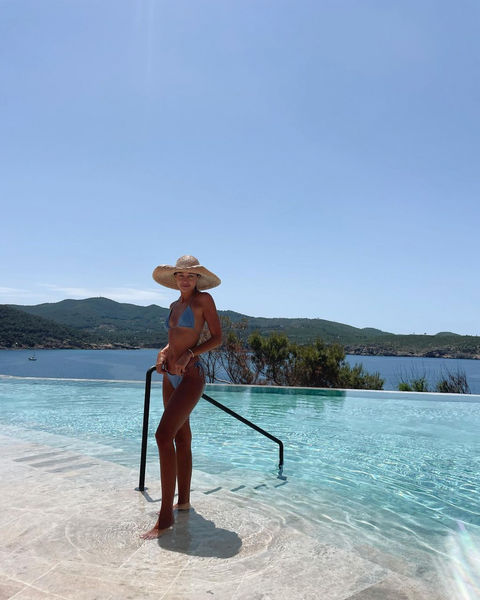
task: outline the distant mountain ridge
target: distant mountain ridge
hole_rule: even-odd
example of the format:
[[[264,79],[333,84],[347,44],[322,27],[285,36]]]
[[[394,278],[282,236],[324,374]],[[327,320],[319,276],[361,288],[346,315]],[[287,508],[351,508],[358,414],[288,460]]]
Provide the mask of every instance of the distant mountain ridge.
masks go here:
[[[119,303],[104,297],[79,300],[68,299],[55,303],[48,303],[31,306],[15,305],[0,305],[0,347],[80,347],[157,348],[163,346],[168,338],[163,323],[170,309],[154,305],[145,307],[126,303]],[[319,337],[328,343],[337,342],[345,346],[348,353],[364,355],[421,356],[468,358],[480,358],[480,338],[475,336],[462,336],[449,332],[440,332],[434,336],[420,335],[397,335],[369,327],[363,329],[340,323],[321,319],[253,317],[232,311],[219,311],[220,315],[230,318],[234,323],[246,319],[248,323],[247,332],[259,331],[264,336],[273,332],[284,333],[291,340],[301,344],[313,343]],[[19,329],[15,338],[15,320],[17,320]]]
[[[164,321],[170,309],[154,305],[145,307],[126,303],[119,303],[104,297],[81,300],[65,300],[55,303],[48,303],[31,306],[11,305],[11,307],[29,314],[48,319],[56,323],[89,333],[106,335],[111,340],[116,334],[125,336],[132,340],[142,334],[153,335],[160,340],[166,340],[166,332],[164,332]],[[320,319],[292,318],[275,318],[253,317],[232,311],[219,311],[220,315],[230,318],[234,323],[245,319],[249,322],[248,330],[268,334],[274,331],[285,333],[291,339],[300,343],[312,342],[318,337],[322,337],[326,342],[357,343],[366,342],[374,338],[389,334],[380,330],[372,328],[359,329],[348,325]]]
[[[13,305],[8,305],[8,307],[25,313],[33,317],[47,319],[52,323],[64,326],[76,331],[77,336],[87,335],[93,347],[158,347],[166,343],[166,333],[160,325],[168,313],[168,309],[153,305],[146,307],[116,302],[107,298],[100,297],[81,300],[73,300],[69,299],[54,303],[48,303],[31,306]]]
[[[32,306],[10,305],[12,307],[30,314],[39,316],[70,327],[81,330],[94,331],[100,328],[124,331],[133,331],[149,329],[158,327],[158,319],[166,316],[168,309],[153,305],[146,307],[125,303],[121,303],[102,297],[79,300],[66,299],[56,303],[46,303]]]

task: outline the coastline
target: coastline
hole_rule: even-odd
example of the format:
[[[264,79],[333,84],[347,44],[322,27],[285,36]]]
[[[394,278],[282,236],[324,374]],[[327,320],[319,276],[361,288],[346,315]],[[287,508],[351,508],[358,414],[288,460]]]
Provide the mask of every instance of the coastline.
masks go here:
[[[346,355],[378,357],[385,357],[428,358],[480,360],[480,354],[476,353],[469,353],[449,348],[441,348],[426,350],[398,350],[370,345],[368,346],[352,346],[348,344],[344,346]],[[35,350],[158,350],[158,346],[130,345],[125,343],[83,344],[74,345],[66,343],[60,344],[17,345],[13,348],[4,346],[0,346],[0,350],[19,350],[23,351],[28,350],[34,351]]]
[[[455,359],[480,360],[480,354],[469,353],[448,349],[438,349],[421,351],[405,350],[396,350],[378,348],[370,346],[368,347],[353,347],[346,345],[345,348],[346,353],[350,355],[361,356],[397,357],[426,358]]]
[[[135,346],[123,343],[88,344],[80,344],[74,345],[66,343],[64,344],[49,344],[27,345],[17,345],[13,347],[0,346],[0,350],[14,351],[37,350],[143,350],[152,350],[159,349],[156,347],[151,347]]]

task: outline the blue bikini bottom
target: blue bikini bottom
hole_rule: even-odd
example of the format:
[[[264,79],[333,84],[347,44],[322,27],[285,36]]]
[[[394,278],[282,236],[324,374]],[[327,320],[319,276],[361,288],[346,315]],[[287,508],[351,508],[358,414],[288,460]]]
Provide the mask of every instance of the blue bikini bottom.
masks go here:
[[[165,369],[165,374],[170,382],[173,388],[176,389],[183,379],[183,375],[172,374]],[[197,367],[201,375],[203,376],[205,382],[205,370],[202,362],[199,360],[193,364],[193,368]]]

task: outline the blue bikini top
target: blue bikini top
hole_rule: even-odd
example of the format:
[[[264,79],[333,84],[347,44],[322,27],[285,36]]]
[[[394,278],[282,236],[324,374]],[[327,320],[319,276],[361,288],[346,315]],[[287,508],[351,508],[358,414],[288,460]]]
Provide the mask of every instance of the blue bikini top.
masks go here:
[[[181,314],[178,320],[177,325],[174,326],[170,325],[170,317],[174,307],[178,302],[178,301],[173,304],[167,317],[165,321],[165,328],[168,332],[169,329],[174,329],[178,327],[189,328],[193,329],[196,333],[200,335],[198,331],[195,328],[195,318],[191,306],[192,296],[187,306]]]

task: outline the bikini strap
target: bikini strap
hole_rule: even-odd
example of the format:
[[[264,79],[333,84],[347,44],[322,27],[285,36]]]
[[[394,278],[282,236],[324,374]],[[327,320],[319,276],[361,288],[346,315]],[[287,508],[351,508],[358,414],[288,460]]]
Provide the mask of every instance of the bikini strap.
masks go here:
[[[191,297],[189,302],[189,306],[190,305],[194,297],[196,296],[197,292],[198,291],[194,291],[194,292]]]
[[[171,315],[173,310],[175,307],[178,301],[179,300],[177,300],[173,302],[171,308],[170,306],[169,315],[169,319]]]

